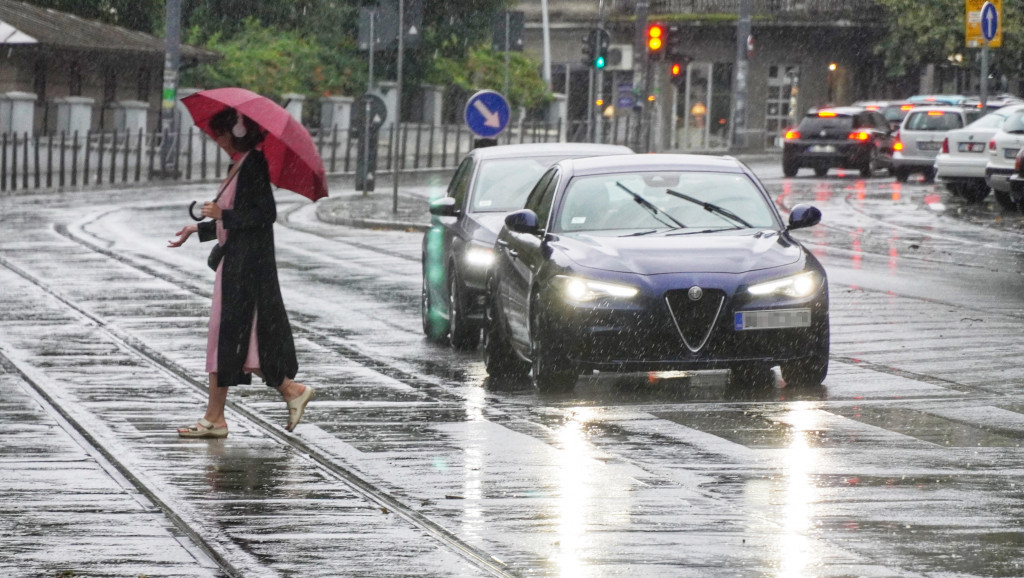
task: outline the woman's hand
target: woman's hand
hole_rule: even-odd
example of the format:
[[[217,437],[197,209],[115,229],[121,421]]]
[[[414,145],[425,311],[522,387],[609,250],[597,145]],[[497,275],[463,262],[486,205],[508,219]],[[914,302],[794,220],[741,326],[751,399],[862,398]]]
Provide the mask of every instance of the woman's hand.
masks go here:
[[[198,231],[197,225],[187,225],[175,234],[178,235],[177,239],[168,242],[168,247],[175,248],[182,246],[192,234]]]
[[[216,203],[212,202],[207,202],[203,204],[202,213],[203,216],[219,220],[222,218],[222,210]]]

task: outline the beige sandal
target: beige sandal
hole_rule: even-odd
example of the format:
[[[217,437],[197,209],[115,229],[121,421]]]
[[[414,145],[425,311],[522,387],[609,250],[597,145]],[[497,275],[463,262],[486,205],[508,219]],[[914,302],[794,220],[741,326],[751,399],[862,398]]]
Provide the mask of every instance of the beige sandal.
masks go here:
[[[306,385],[303,393],[287,403],[289,415],[288,423],[285,429],[290,432],[294,430],[301,420],[306,406],[314,394],[314,389]]]
[[[178,435],[183,438],[226,438],[228,434],[228,429],[226,426],[222,427],[216,427],[210,422],[202,417],[197,423],[185,428],[177,428]]]

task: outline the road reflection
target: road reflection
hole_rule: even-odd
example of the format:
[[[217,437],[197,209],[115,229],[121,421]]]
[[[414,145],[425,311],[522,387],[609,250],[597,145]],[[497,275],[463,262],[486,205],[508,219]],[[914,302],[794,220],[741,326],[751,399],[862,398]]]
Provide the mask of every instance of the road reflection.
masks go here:
[[[790,428],[790,440],[788,446],[783,450],[780,464],[783,470],[783,481],[781,519],[783,531],[779,536],[779,576],[802,577],[808,575],[809,569],[817,567],[820,561],[809,533],[813,528],[814,506],[817,502],[819,490],[814,482],[819,450],[811,446],[823,426],[820,411],[810,402],[794,402],[783,418]]]

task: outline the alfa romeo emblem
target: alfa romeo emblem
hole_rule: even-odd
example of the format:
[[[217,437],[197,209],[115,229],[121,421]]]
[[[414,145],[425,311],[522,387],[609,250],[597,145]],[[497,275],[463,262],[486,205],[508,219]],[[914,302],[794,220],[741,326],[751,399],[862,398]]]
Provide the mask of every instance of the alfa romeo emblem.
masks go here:
[[[688,297],[693,301],[699,301],[703,295],[703,291],[701,287],[695,285],[691,287],[688,291]]]

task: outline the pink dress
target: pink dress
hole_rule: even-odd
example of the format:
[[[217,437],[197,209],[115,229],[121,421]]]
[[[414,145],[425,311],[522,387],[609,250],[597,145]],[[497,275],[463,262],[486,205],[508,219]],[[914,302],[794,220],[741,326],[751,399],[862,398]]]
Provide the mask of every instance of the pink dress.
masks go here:
[[[210,373],[217,373],[217,361],[218,343],[221,315],[222,285],[222,270],[224,265],[223,258],[215,274],[215,282],[209,324],[206,363],[206,371]],[[247,356],[242,369],[247,373],[260,369],[259,359],[256,322],[258,313],[254,310],[252,327]],[[223,210],[232,209],[236,192],[237,171],[225,185],[217,201],[217,205]],[[221,220],[217,220],[216,225],[218,243],[222,245],[226,243],[229,232],[224,228]],[[245,159],[245,155],[236,160],[239,166]]]

